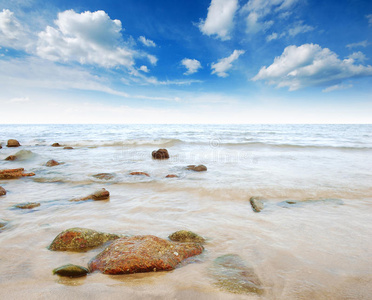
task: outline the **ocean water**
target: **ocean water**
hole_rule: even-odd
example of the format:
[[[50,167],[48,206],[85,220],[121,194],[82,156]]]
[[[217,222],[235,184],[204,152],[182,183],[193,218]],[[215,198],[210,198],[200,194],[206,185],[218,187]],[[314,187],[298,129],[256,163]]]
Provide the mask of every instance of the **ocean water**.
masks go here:
[[[0,125],[0,169],[22,168],[37,175],[16,180],[0,180],[0,185],[7,190],[7,195],[0,198],[0,218],[10,222],[0,234],[0,299],[293,299],[372,299],[372,125]],[[112,276],[93,273],[85,278],[65,279],[52,275],[53,269],[69,262],[85,266],[100,250],[94,250],[84,253],[53,252],[46,249],[58,233],[71,227],[84,227],[106,232],[134,235],[152,234],[164,238],[177,230],[186,229],[194,231],[207,239],[204,253],[192,262],[170,272]],[[265,288],[264,296],[231,294],[216,287],[208,274],[213,259],[225,254],[238,254],[253,268]],[[109,201],[69,202],[74,198],[83,197],[101,188],[106,188],[112,194]],[[264,210],[259,213],[253,212],[249,203],[250,196],[264,197]],[[170,160],[152,160],[151,152],[160,148],[168,148]],[[13,205],[21,202],[40,202],[41,206],[27,211],[14,209]],[[205,164],[208,172],[186,171],[184,167],[191,164]],[[6,148],[6,141],[12,138],[19,140],[22,146],[18,148]],[[114,178],[109,180],[98,179],[91,176],[102,172],[115,174]],[[52,158],[64,164],[46,168],[45,163]],[[50,146],[54,142],[73,147],[73,151]],[[5,161],[6,156],[19,152],[19,161]],[[135,170],[149,173],[150,177],[128,175]],[[169,174],[177,174],[179,178],[164,178]],[[287,204],[288,199],[297,204]]]

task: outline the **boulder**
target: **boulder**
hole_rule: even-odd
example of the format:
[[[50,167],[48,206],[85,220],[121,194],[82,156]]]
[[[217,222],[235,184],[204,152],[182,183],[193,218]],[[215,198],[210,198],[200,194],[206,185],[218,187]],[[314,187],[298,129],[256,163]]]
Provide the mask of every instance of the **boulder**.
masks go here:
[[[177,178],[180,176],[173,174],[169,174],[165,177],[168,178]]]
[[[7,143],[7,147],[17,147],[21,146],[19,142],[17,140],[13,139],[9,139]]]
[[[120,274],[128,274],[145,272],[166,271],[172,270],[182,261],[189,257],[203,253],[203,247],[197,243],[177,243],[168,241],[152,235],[124,237],[115,241],[103,251],[90,261],[89,266],[90,271],[99,271],[105,274],[115,275]]]
[[[0,179],[14,179],[27,176],[33,176],[36,174],[34,173],[24,173],[24,168],[19,168],[17,169],[10,169],[0,170]]]
[[[151,176],[147,173],[145,172],[132,172],[128,175],[143,175],[149,177]]]
[[[24,203],[20,203],[13,206],[16,208],[25,209],[32,209],[36,207],[39,207],[41,204],[37,202],[28,202]]]
[[[102,245],[105,243],[119,238],[119,236],[115,234],[104,233],[89,229],[83,228],[72,228],[66,230],[62,232],[56,237],[48,248],[49,250],[56,251],[65,251],[84,252]]]
[[[47,167],[52,167],[53,166],[60,165],[60,163],[52,159],[53,160],[49,160],[46,164]]]
[[[70,146],[67,146],[62,149],[66,149],[69,150],[74,149],[74,148]]]
[[[167,150],[168,149],[158,149],[157,151],[153,151],[152,153],[152,157],[155,159],[169,159],[169,154]]]
[[[6,195],[6,190],[2,187],[0,185],[0,196]]]
[[[219,257],[214,260],[212,265],[210,269],[209,269],[211,277],[213,278],[215,285],[224,290],[232,293],[243,294],[253,293],[258,294],[263,294],[264,290],[261,283],[259,279],[252,268],[248,267],[244,261],[238,255],[232,254],[228,254]]]
[[[4,159],[7,161],[13,161],[17,159],[17,156],[13,155],[11,155],[7,157]]]
[[[204,165],[189,165],[185,168],[188,170],[196,171],[198,172],[207,171],[207,167]]]
[[[180,230],[180,231],[175,232],[168,236],[169,239],[176,242],[185,242],[204,243],[205,241],[206,240],[202,237],[193,232],[184,230]]]
[[[60,147],[62,146],[58,143],[54,143],[50,146],[55,147]]]
[[[259,212],[263,210],[264,209],[264,205],[262,201],[262,198],[258,197],[251,197],[250,200],[249,199],[251,205],[254,212]]]
[[[68,277],[73,278],[85,276],[89,273],[89,270],[86,268],[81,266],[70,264],[66,264],[68,265],[64,265],[53,270],[53,274],[55,275],[56,274],[60,276]]]
[[[91,175],[96,178],[101,179],[109,180],[114,178],[115,176],[114,174],[108,173],[97,173],[99,174]]]

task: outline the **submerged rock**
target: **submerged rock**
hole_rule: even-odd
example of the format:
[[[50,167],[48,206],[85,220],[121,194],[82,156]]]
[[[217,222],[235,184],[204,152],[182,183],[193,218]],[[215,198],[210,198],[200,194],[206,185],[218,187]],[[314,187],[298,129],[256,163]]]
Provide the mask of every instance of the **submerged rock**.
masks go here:
[[[16,169],[10,169],[0,170],[0,179],[14,179],[27,176],[33,176],[36,174],[34,173],[24,173],[24,168],[18,168]]]
[[[69,150],[74,149],[74,148],[70,146],[67,146],[62,149],[66,149]]]
[[[1,230],[5,228],[7,226],[8,222],[4,220],[0,219],[0,233],[1,231]]]
[[[89,273],[89,270],[86,268],[81,266],[70,264],[68,264],[57,268],[53,270],[53,274],[55,275],[56,274],[60,276],[70,277],[73,278],[85,276]]]
[[[165,177],[167,178],[178,178],[179,176],[174,174],[170,174]]]
[[[49,250],[56,251],[67,251],[84,252],[97,247],[105,243],[119,238],[119,236],[115,234],[104,233],[89,229],[85,228],[72,228],[66,230],[62,232],[56,237],[48,248]]]
[[[207,167],[204,165],[189,165],[185,168],[188,170],[196,171],[199,172],[203,171],[207,171]]]
[[[214,280],[216,286],[220,288],[229,292],[241,294],[250,293],[262,294],[264,290],[261,283],[259,279],[252,268],[248,267],[244,261],[238,255],[232,254],[228,254],[219,257],[214,260],[212,266],[209,271],[211,276]]]
[[[180,230],[180,231],[175,232],[168,236],[169,239],[176,242],[185,242],[204,243],[205,241],[206,240],[202,237],[193,232],[184,230]]]
[[[11,155],[7,157],[4,159],[7,161],[13,161],[17,159],[17,157],[15,155]]]
[[[54,143],[50,146],[55,147],[60,147],[62,146],[58,143]]]
[[[108,173],[98,173],[100,174],[91,175],[96,178],[101,179],[109,180],[114,178],[115,176],[114,174]]]
[[[20,203],[13,206],[16,208],[25,209],[32,209],[36,207],[39,207],[41,204],[37,202],[28,202],[24,203]]]
[[[35,154],[31,151],[27,150],[21,150],[19,151],[13,155],[8,156],[5,160],[11,161],[18,160],[26,160],[33,157],[34,155]]]
[[[17,140],[13,139],[9,139],[7,143],[7,147],[17,147],[21,146],[19,142]]]
[[[0,185],[0,196],[6,195],[6,190],[2,187]]]
[[[60,165],[60,163],[52,159],[53,160],[49,160],[46,164],[47,167],[50,167]]]
[[[143,175],[149,177],[151,176],[147,173],[145,172],[132,172],[128,175]]]
[[[92,200],[96,201],[105,200],[109,199],[110,195],[109,191],[105,190],[107,189],[101,188],[103,189],[98,190],[92,194],[89,195],[85,197],[77,199],[75,199],[69,200],[75,202],[79,201]]]
[[[167,150],[168,149],[158,149],[157,151],[153,151],[152,153],[152,157],[155,159],[169,159],[169,154]]]
[[[264,209],[264,205],[262,201],[262,198],[258,197],[251,197],[250,200],[249,199],[251,205],[254,212],[259,212],[263,210]]]
[[[197,243],[177,243],[168,241],[152,235],[141,236],[124,237],[117,240],[110,245],[103,251],[90,261],[89,266],[90,271],[99,271],[105,274],[117,275],[118,274],[126,274],[146,272],[165,271],[173,270],[180,262],[189,257],[203,253],[203,247]]]

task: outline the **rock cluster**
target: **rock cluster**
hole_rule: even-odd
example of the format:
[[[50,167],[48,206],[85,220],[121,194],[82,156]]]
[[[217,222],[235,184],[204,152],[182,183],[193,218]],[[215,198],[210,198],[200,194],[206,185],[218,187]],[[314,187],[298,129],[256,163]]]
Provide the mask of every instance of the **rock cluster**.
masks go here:
[[[169,154],[167,150],[168,149],[158,149],[157,151],[153,151],[152,153],[152,157],[155,159],[169,159]]]
[[[33,176],[36,174],[34,173],[24,173],[24,168],[19,168],[17,169],[12,169],[0,170],[0,179],[14,179],[27,176]]]

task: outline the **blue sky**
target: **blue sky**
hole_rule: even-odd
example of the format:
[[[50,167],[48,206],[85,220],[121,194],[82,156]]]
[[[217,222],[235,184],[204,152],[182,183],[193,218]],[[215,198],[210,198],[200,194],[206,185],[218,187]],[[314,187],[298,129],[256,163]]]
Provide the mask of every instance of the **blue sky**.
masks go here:
[[[0,0],[0,85],[1,123],[372,123],[372,2],[365,0],[320,1],[290,0],[177,0],[76,1]]]

